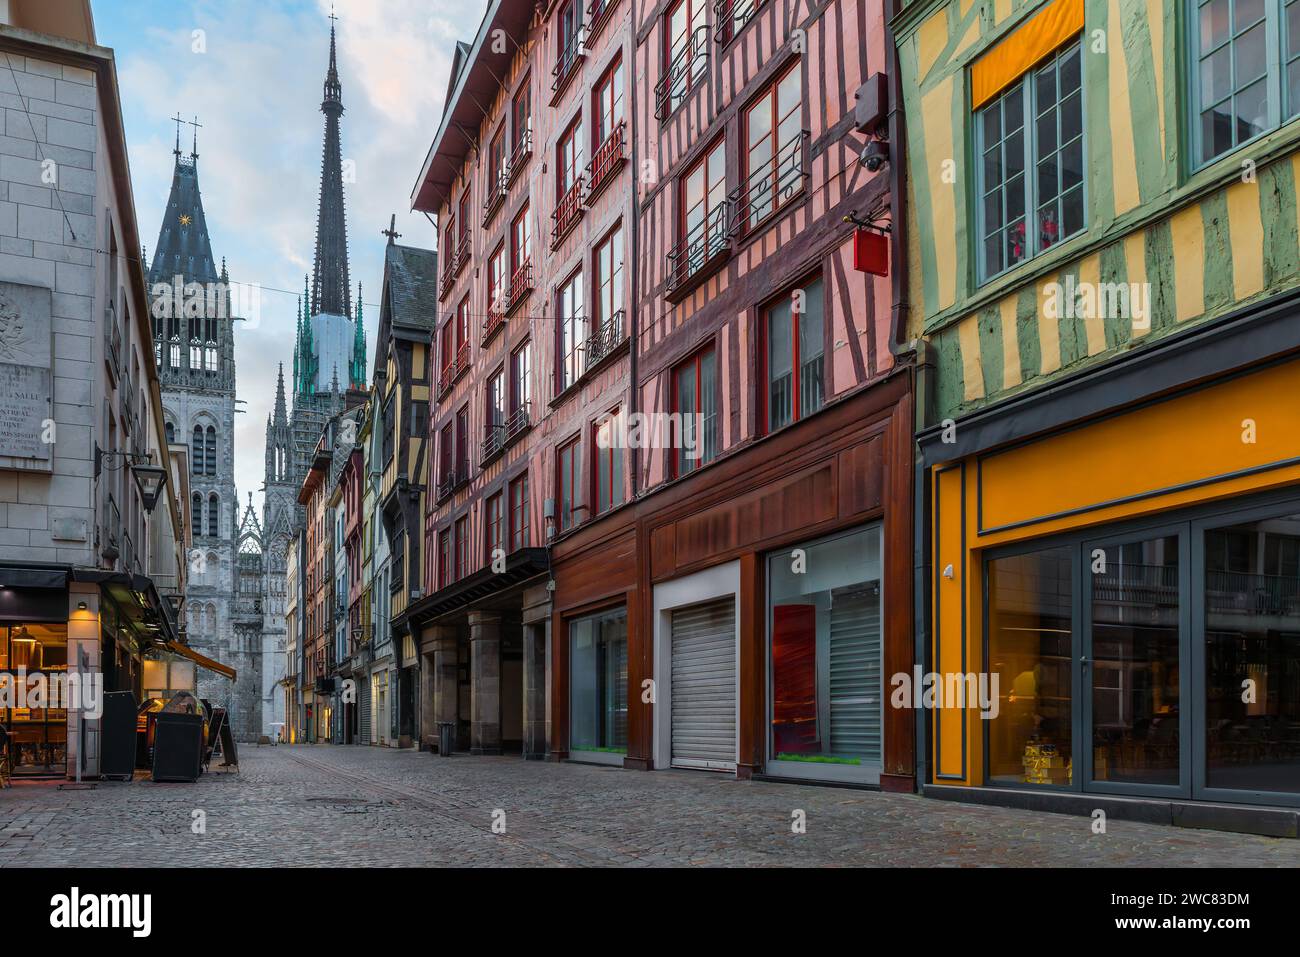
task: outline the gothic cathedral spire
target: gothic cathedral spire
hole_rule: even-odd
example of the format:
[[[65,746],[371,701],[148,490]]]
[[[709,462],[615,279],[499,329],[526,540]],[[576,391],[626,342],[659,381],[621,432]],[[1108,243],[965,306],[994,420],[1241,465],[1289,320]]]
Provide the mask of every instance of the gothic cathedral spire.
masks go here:
[[[309,315],[327,314],[351,318],[352,314],[349,280],[340,132],[340,119],[344,111],[341,88],[337,67],[335,30],[331,24],[329,66],[320,110],[326,115],[315,258]]]

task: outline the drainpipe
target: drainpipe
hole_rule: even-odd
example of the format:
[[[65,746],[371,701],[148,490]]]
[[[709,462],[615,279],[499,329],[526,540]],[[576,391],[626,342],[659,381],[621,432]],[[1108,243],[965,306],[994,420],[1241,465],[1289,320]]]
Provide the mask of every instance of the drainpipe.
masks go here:
[[[637,96],[638,84],[634,81],[630,86],[629,138],[631,142],[632,209],[631,236],[631,261],[629,325],[629,372],[630,380],[628,406],[629,416],[639,411],[638,351],[639,339],[639,278],[640,256],[639,227],[640,215],[639,190],[638,137],[633,125],[637,114]],[[635,501],[640,494],[639,481],[640,449],[630,448],[631,493],[628,501]],[[635,65],[635,43],[631,62]]]

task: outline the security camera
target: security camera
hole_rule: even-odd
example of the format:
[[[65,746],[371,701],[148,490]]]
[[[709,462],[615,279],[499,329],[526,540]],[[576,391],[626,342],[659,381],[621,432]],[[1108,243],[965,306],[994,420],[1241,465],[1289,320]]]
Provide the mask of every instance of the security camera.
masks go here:
[[[859,161],[871,172],[878,172],[889,159],[889,147],[888,142],[878,139],[872,139],[863,150]]]

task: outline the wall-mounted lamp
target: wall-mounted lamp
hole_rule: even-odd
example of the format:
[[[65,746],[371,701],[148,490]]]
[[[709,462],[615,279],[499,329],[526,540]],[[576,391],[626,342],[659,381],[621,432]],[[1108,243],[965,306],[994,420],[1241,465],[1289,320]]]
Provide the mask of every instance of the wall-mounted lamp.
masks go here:
[[[103,469],[116,470],[129,466],[141,494],[142,504],[147,513],[152,513],[166,479],[166,471],[161,467],[152,464],[152,455],[119,451],[107,451],[99,448],[96,442],[95,452],[94,476],[97,480]]]
[[[88,607],[87,603],[83,600],[78,602],[77,607],[78,611],[86,611]]]

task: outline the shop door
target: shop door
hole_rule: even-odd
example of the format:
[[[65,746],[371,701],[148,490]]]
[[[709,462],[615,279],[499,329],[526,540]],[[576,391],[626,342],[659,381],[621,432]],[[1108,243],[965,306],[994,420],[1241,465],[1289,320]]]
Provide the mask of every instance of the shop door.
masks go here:
[[[737,749],[737,660],[734,597],[672,611],[670,712],[671,716],[671,762],[674,766],[720,770],[735,770]]]
[[[1188,526],[1179,526],[1084,543],[1081,559],[1083,631],[1079,673],[1082,696],[1073,767],[1085,791],[1125,794],[1189,796],[1191,792],[1191,742],[1193,702],[1191,679],[1191,568]]]

